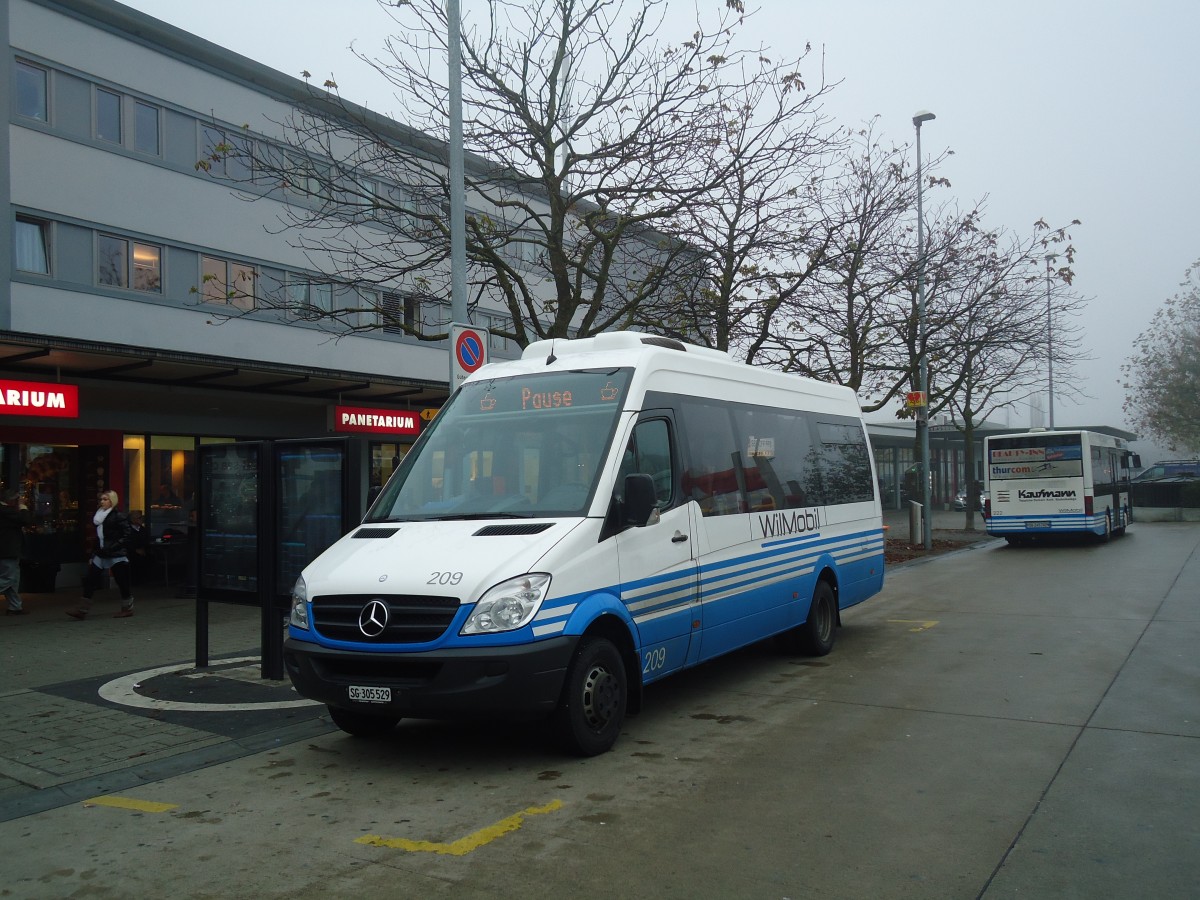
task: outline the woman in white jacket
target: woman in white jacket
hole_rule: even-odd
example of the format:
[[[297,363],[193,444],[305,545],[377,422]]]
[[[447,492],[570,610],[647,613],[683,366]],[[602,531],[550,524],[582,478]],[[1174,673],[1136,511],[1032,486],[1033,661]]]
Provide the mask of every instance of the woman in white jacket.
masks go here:
[[[105,569],[109,570],[120,591],[121,597],[121,607],[113,618],[129,617],[133,615],[133,600],[131,584],[131,569],[128,556],[132,527],[128,516],[117,507],[119,497],[115,491],[109,490],[99,494],[99,506],[93,518],[97,536],[96,549],[90,560],[83,586],[83,596],[79,608],[67,611],[67,615],[80,620],[85,619],[91,611],[93,593],[99,586]]]

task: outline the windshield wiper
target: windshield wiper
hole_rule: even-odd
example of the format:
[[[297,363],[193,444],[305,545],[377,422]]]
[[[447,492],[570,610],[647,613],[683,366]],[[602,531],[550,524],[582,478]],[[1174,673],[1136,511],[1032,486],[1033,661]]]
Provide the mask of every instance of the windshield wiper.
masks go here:
[[[490,513],[486,512],[479,512],[475,513],[469,513],[445,515],[433,517],[434,521],[450,521],[496,519],[522,519],[539,517],[535,514],[531,513],[501,512]]]

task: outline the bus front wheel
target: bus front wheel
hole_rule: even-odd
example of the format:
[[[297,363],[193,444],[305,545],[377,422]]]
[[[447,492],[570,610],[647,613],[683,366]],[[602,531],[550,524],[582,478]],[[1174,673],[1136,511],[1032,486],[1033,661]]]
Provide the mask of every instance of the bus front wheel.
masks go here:
[[[566,750],[582,756],[594,756],[611,749],[617,739],[625,717],[628,693],[625,667],[620,652],[612,642],[604,638],[595,637],[583,640],[568,668],[561,701],[554,718],[555,731]]]

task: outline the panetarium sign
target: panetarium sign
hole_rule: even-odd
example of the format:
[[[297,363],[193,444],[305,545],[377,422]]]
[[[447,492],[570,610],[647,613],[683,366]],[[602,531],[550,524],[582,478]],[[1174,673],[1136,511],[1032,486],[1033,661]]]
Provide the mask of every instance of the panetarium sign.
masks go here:
[[[77,418],[79,414],[78,387],[74,385],[16,381],[0,379],[0,415],[33,416],[60,418]]]
[[[334,431],[342,432],[401,435],[418,435],[420,431],[420,416],[418,411],[407,411],[341,406],[334,406]]]

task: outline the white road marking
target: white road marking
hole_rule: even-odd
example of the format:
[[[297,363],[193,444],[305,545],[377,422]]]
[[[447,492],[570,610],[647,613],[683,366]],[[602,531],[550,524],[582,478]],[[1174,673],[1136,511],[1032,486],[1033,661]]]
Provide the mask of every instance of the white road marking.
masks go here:
[[[133,673],[113,680],[101,686],[98,692],[101,698],[113,703],[137,708],[194,712],[254,711],[273,709],[284,709],[320,705],[317,701],[302,699],[287,701],[272,701],[253,703],[206,703],[156,699],[140,695],[136,689],[142,682],[160,675],[196,668],[190,664],[179,664]],[[221,660],[222,665],[258,661],[260,657],[244,657],[233,659]]]

